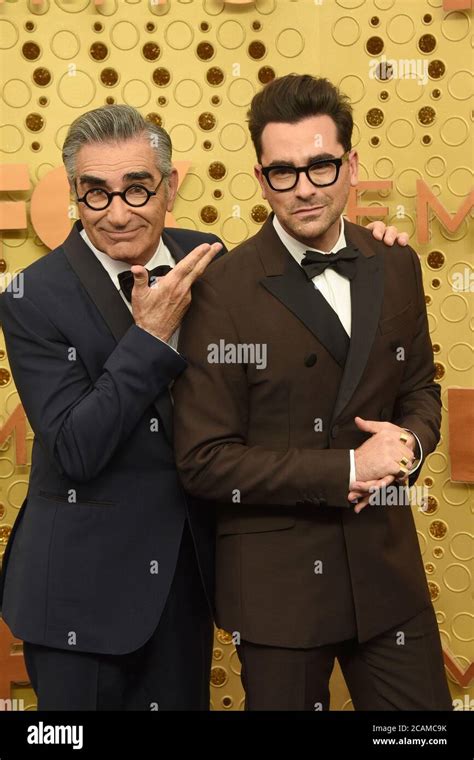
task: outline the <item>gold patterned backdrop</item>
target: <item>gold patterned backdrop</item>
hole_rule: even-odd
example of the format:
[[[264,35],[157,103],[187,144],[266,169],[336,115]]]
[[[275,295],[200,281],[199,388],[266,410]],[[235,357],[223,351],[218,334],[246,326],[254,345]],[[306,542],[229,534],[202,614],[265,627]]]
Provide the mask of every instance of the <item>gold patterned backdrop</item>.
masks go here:
[[[474,709],[468,682],[474,677],[472,586],[472,486],[449,478],[447,387],[473,387],[472,238],[469,245],[468,212],[450,226],[435,207],[434,197],[452,217],[466,201],[472,181],[472,156],[470,96],[472,63],[471,14],[462,0],[238,0],[24,0],[0,0],[1,122],[0,213],[1,229],[0,274],[17,273],[62,240],[70,222],[62,172],[50,172],[61,165],[60,149],[69,124],[80,112],[108,103],[129,103],[165,127],[171,134],[181,182],[171,224],[213,231],[231,248],[258,230],[268,214],[252,172],[254,158],[246,124],[246,110],[255,91],[274,77],[292,72],[325,75],[350,95],[355,108],[354,144],[360,153],[362,181],[376,181],[358,200],[410,234],[410,241],[421,256],[429,320],[444,408],[441,442],[427,460],[419,482],[430,488],[426,510],[414,510],[423,560],[442,635],[451,691],[459,709]],[[0,362],[0,557],[27,489],[32,436],[19,404],[1,337]],[[212,671],[212,703],[215,710],[237,710],[243,707],[238,660],[229,635],[217,630]],[[332,679],[332,709],[353,709],[345,685],[337,668]],[[34,708],[34,694],[13,676],[12,697],[23,697],[26,709]],[[41,219],[46,197],[57,212],[55,232],[48,233]],[[433,196],[428,208],[429,234],[423,243],[420,216],[427,187]],[[0,660],[7,669],[10,653],[19,652],[19,645],[4,639]],[[351,216],[368,222],[367,209],[361,217],[353,207]],[[405,61],[413,61],[415,74],[410,76]],[[461,271],[466,287],[454,286]]]

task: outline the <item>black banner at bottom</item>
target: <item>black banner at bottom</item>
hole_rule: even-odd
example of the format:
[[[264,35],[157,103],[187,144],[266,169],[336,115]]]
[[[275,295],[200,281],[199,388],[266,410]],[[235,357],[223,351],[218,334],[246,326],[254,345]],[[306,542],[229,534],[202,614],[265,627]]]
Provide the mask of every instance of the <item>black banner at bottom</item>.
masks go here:
[[[100,751],[123,757],[159,756],[160,752],[208,752],[215,755],[216,749],[227,755],[234,751],[247,752],[262,748],[267,759],[269,753],[291,752],[291,757],[311,751],[317,760],[328,757],[328,752],[377,758],[404,756],[408,758],[449,758],[453,760],[473,760],[473,714],[468,711],[444,712],[372,712],[333,712],[321,713],[271,712],[220,712],[207,713],[159,712],[142,713],[84,712],[0,712],[0,760],[22,760],[26,757],[71,758],[95,758]]]

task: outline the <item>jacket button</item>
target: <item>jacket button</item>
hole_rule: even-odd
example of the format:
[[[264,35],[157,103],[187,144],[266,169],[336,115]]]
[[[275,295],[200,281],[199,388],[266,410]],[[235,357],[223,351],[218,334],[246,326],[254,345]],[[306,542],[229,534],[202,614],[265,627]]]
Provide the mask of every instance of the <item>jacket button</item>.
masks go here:
[[[317,355],[313,353],[306,355],[304,362],[306,367],[311,367],[315,365],[317,361]]]
[[[391,351],[395,353],[396,352],[402,347],[400,338],[395,338],[397,339],[392,339],[390,343],[390,347]]]
[[[339,432],[339,427],[337,424],[333,426],[331,430],[331,436],[332,438],[336,438]]]

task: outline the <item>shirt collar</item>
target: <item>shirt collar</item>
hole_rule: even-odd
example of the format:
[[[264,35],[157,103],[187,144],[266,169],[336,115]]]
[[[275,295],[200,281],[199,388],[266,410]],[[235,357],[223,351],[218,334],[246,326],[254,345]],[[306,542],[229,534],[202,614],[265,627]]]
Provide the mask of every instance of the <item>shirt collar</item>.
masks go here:
[[[273,225],[275,230],[283,244],[287,249],[296,261],[300,264],[307,250],[317,251],[324,254],[334,253],[347,246],[346,242],[344,224],[344,220],[341,215],[339,222],[340,226],[340,231],[338,239],[333,247],[329,252],[309,247],[286,232],[277,218],[276,213],[273,216]]]
[[[120,290],[120,284],[118,278],[118,273],[132,269],[130,265],[124,262],[113,259],[105,253],[95,247],[88,236],[84,228],[79,231],[81,236],[100,262],[111,278],[117,289]],[[161,237],[157,248],[151,259],[147,262],[146,267],[149,270],[163,264],[168,264],[173,267],[175,263],[168,249],[165,245]]]

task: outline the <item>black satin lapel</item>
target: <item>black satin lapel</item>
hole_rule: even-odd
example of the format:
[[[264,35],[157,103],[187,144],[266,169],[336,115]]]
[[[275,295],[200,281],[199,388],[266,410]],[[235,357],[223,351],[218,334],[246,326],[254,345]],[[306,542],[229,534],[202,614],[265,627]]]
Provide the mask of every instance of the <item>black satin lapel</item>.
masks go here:
[[[351,282],[351,336],[349,350],[333,414],[333,420],[337,418],[347,405],[358,385],[366,365],[375,336],[379,320],[383,297],[384,277],[382,256],[375,256],[367,257],[361,254],[357,260],[357,274]]]
[[[81,236],[79,230],[79,226],[74,225],[73,229],[63,245],[63,249],[70,264],[93,301],[117,342],[119,341],[134,322],[132,315],[112,281],[109,275]]]
[[[134,322],[133,317],[109,275],[80,235],[81,225],[75,224],[70,234],[63,245],[63,249],[70,264],[93,301],[116,341],[119,342]],[[168,440],[172,441],[172,421],[171,400],[167,390],[159,395],[154,404],[158,413]]]
[[[300,266],[290,257],[286,270],[283,274],[265,277],[260,281],[263,286],[299,319],[315,336],[325,347],[340,366],[344,368],[349,344],[349,338],[336,314],[321,294],[308,279]]]
[[[171,397],[167,388],[155,401],[155,406],[159,413],[167,438],[171,445],[173,444],[173,411]],[[187,254],[175,240],[169,230],[164,229],[162,232],[162,240],[164,244],[168,249],[176,264],[183,259]]]
[[[183,250],[174,239],[170,233],[164,230],[163,229],[162,235],[162,239],[165,246],[167,247],[175,261],[177,262],[183,259],[186,254]]]

